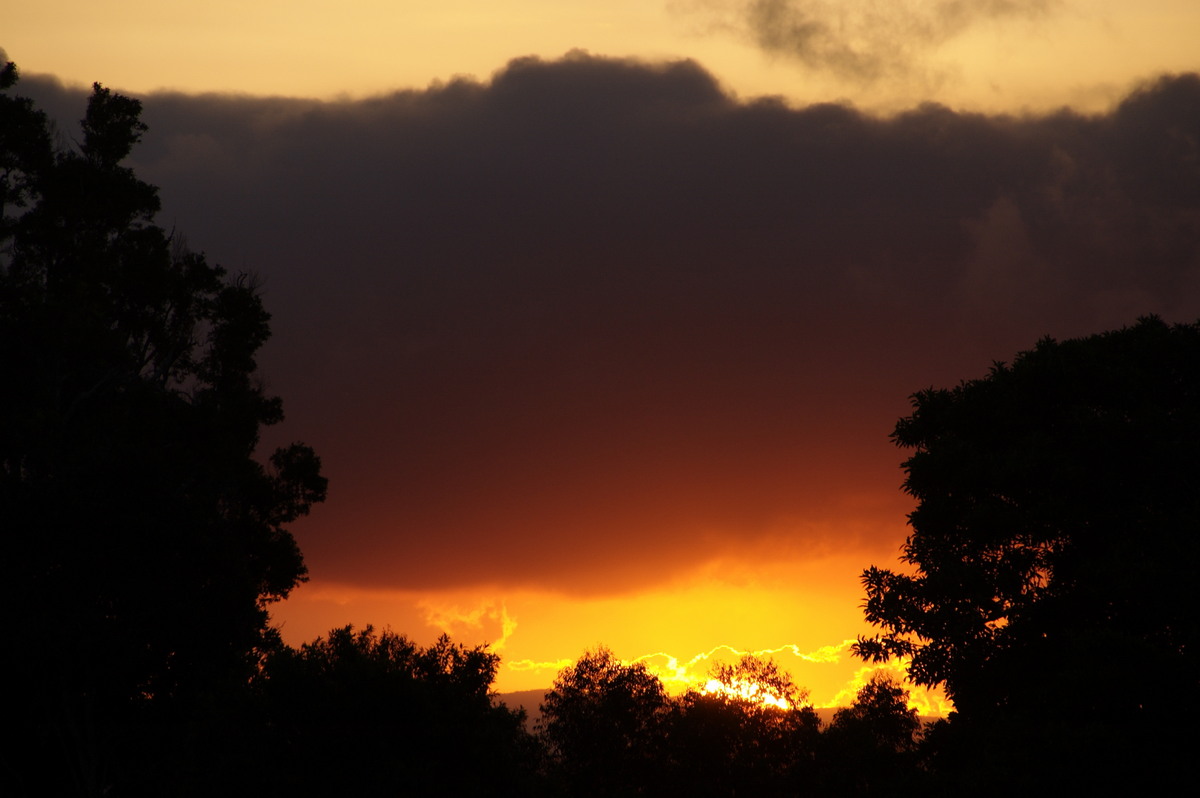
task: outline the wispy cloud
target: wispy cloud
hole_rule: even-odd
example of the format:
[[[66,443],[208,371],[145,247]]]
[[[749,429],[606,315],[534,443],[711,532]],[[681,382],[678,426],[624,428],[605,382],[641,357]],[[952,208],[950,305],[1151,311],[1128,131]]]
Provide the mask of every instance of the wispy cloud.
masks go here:
[[[452,637],[461,636],[477,637],[479,632],[487,631],[495,633],[495,638],[487,645],[494,652],[502,651],[517,628],[517,620],[509,615],[506,605],[502,602],[486,602],[476,607],[465,609],[458,606],[441,604],[431,600],[420,600],[417,605],[424,612],[425,623]]]
[[[862,688],[874,679],[883,678],[902,685],[909,693],[907,705],[911,709],[916,709],[921,716],[930,718],[944,717],[954,710],[954,706],[941,688],[932,689],[907,682],[907,661],[894,659],[883,663],[873,663],[860,666],[842,689],[826,700],[821,706],[826,708],[847,707],[853,702]]]
[[[742,650],[726,644],[719,645],[685,659],[663,652],[658,652],[637,657],[631,661],[645,663],[648,670],[656,675],[671,692],[678,692],[705,682],[712,667],[720,663],[731,664],[747,654],[762,658],[776,659],[785,667],[789,666],[788,655],[800,663],[813,664],[827,664],[839,662],[847,655],[854,640],[847,639],[838,644],[827,645],[812,651],[803,651],[797,644],[785,644],[777,647],[757,650]]]
[[[770,55],[791,59],[809,69],[829,72],[841,78],[868,84],[886,78],[906,77],[920,66],[925,53],[980,25],[1046,18],[1064,4],[1060,0],[680,0],[672,4],[677,10],[710,20],[713,28],[742,36]]]

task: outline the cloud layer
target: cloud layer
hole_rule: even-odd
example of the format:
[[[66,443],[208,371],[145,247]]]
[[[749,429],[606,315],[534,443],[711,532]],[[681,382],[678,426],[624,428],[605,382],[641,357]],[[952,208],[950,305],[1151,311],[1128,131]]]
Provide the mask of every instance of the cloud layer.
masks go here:
[[[1068,336],[1116,327],[1152,311],[1176,321],[1200,317],[1200,79],[1191,74],[1150,83],[1105,116],[987,117],[930,105],[884,119],[832,104],[793,109],[770,101],[735,102],[694,62],[648,64],[572,54],[558,61],[516,60],[487,83],[459,80],[425,90],[345,102],[166,94],[143,97],[149,131],[132,165],[163,191],[162,225],[176,228],[218,263],[262,274],[276,333],[263,361],[269,387],[283,396],[289,419],[281,435],[308,440],[324,456],[331,500],[296,531],[316,579],[416,589],[493,584],[598,594],[657,583],[713,559],[772,560],[897,545],[903,539],[905,503],[889,431],[914,390],[974,376],[1045,334]],[[19,85],[65,121],[82,116],[83,96],[30,77]],[[994,3],[996,12],[1040,4]]]

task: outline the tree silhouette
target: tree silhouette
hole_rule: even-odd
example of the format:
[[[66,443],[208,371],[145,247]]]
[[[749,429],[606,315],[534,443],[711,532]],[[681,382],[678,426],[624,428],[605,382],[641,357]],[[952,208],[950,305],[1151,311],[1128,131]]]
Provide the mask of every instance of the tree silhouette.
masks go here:
[[[45,116],[29,100],[11,95],[18,73],[10,63],[0,77],[0,365],[6,387],[0,394],[0,522],[6,534],[6,577],[0,581],[8,635],[22,643],[9,718],[22,732],[22,743],[6,751],[17,791],[35,789],[20,774],[39,780],[38,790],[98,793],[119,782],[127,793],[162,761],[170,761],[165,734],[150,723],[178,723],[202,696],[243,684],[254,670],[267,627],[266,604],[285,596],[306,575],[301,554],[286,526],[324,498],[326,486],[313,450],[299,444],[277,450],[265,465],[254,458],[260,428],[282,420],[281,400],[265,393],[256,373],[256,353],[269,335],[268,319],[252,277],[231,277],[152,223],[159,206],[156,190],[120,164],[145,131],[139,102],[94,85],[77,149],[54,149]],[[39,783],[62,778],[61,790]]]
[[[660,681],[641,663],[623,664],[605,647],[592,652],[587,652],[573,665],[561,671],[541,707],[538,732],[551,757],[552,775],[565,794],[583,796],[656,794],[663,753],[663,724],[670,704]]]
[[[717,664],[707,685],[687,690],[676,702],[670,725],[670,749],[674,767],[673,784],[680,794],[703,796],[754,795],[758,796],[793,795],[813,788],[819,721],[811,707],[801,705],[807,694],[795,686],[790,676],[773,661],[746,654],[734,665]]]
[[[988,377],[914,395],[912,415],[899,421],[892,438],[914,454],[905,462],[905,489],[918,500],[902,559],[915,569],[910,575],[871,567],[864,574],[867,619],[883,629],[882,635],[858,641],[857,653],[870,660],[911,655],[910,676],[920,685],[944,684],[960,713],[954,724],[963,742],[944,746],[943,764],[957,751],[996,792],[1012,788],[1014,775],[1076,791],[1089,776],[1108,788],[1120,777],[1166,788],[1183,779],[1179,757],[1196,735],[1178,722],[1200,709],[1197,617],[1191,609],[1191,582],[1179,569],[1198,560],[1200,538],[1200,325],[1168,325],[1153,316],[1125,329],[1061,343],[1047,338],[1009,364],[996,363]]]
[[[921,724],[916,711],[907,707],[908,692],[888,678],[876,677],[862,686],[851,706],[837,710],[829,727],[821,734],[828,793],[832,795],[888,796],[917,795],[925,786],[918,778],[916,751]]]
[[[271,766],[263,780],[279,795],[528,795],[536,791],[537,748],[534,740],[524,728],[524,714],[494,703],[491,688],[500,658],[482,647],[466,648],[445,637],[423,649],[395,632],[345,626],[297,649],[282,646],[266,658],[262,688],[267,724],[262,745],[271,751]]]

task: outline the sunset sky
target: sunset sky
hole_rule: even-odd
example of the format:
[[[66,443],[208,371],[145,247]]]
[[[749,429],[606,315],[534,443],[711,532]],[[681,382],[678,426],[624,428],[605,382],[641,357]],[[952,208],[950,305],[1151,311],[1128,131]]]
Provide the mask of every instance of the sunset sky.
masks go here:
[[[462,643],[490,642],[503,657],[498,690],[548,687],[557,669],[597,645],[691,678],[733,651],[771,651],[820,706],[846,701],[863,668],[847,647],[862,632],[860,573],[867,565],[893,566],[906,533],[900,452],[887,439],[913,391],[977,376],[1045,335],[1063,338],[1119,327],[1152,312],[1174,322],[1200,319],[1200,83],[1199,4],[1190,0],[844,0],[494,0],[164,3],[159,0],[49,2],[5,9],[0,44],[23,71],[19,91],[39,100],[71,142],[92,80],[142,99],[150,130],[130,161],[141,177],[161,187],[161,223],[228,268],[260,274],[275,334],[260,360],[266,387],[284,397],[288,418],[265,442],[304,439],[323,457],[330,499],[294,528],[312,577],[272,614],[294,644],[346,623],[388,626],[426,644],[444,630]]]

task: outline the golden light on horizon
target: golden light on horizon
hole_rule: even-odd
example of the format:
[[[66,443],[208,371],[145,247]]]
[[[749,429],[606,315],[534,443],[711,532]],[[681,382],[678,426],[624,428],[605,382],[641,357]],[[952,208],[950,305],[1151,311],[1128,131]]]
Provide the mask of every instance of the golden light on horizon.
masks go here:
[[[586,651],[603,645],[625,663],[643,663],[673,696],[706,684],[715,666],[736,663],[744,654],[777,661],[816,708],[846,706],[873,676],[882,673],[903,681],[903,663],[867,664],[852,655],[853,635],[872,632],[861,616],[856,556],[826,557],[807,564],[784,563],[762,569],[755,581],[727,565],[714,569],[734,574],[724,583],[706,572],[677,584],[620,596],[568,596],[510,589],[417,593],[315,585],[304,586],[272,613],[287,643],[297,645],[347,623],[387,626],[426,645],[443,632],[462,644],[487,645],[502,658],[494,690],[506,693],[550,688],[556,675]],[[907,685],[911,705],[925,716],[945,716],[952,707],[942,694]]]

